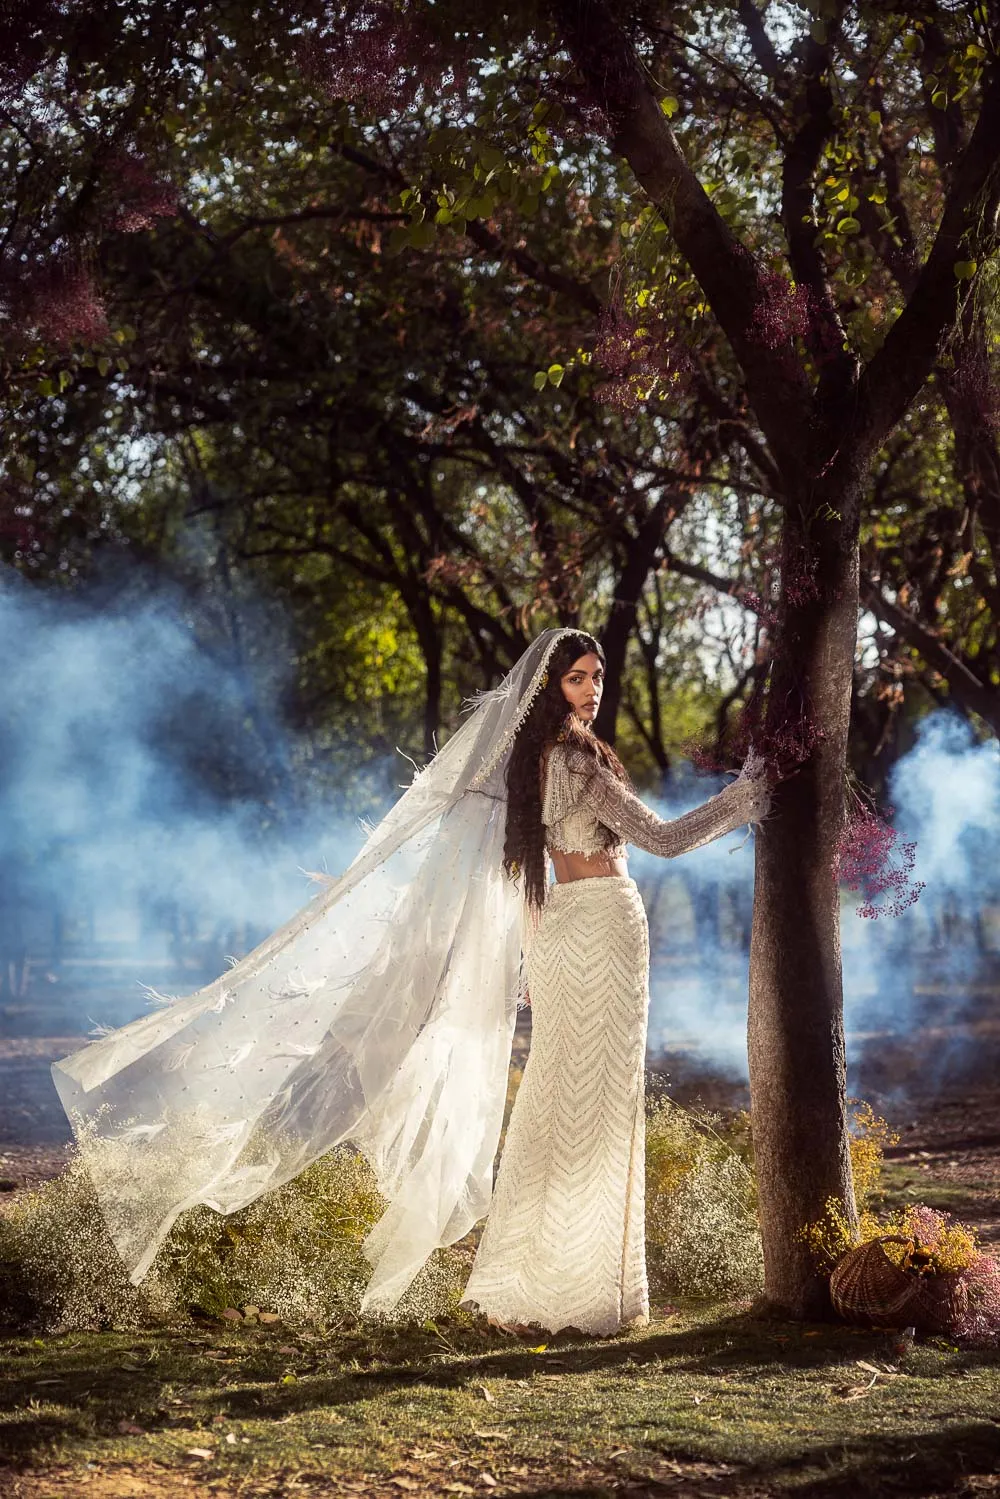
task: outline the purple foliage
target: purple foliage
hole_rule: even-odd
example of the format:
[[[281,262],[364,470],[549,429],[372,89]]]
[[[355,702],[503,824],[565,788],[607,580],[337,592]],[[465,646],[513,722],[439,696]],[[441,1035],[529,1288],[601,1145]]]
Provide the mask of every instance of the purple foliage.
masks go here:
[[[902,840],[897,830],[870,807],[858,799],[848,815],[837,846],[836,864],[839,880],[850,889],[864,892],[864,899],[856,914],[868,919],[875,919],[882,915],[897,916],[916,902],[925,884],[912,878],[916,855],[916,842]]]
[[[409,104],[424,86],[433,83],[438,90],[463,79],[461,38],[451,33],[447,44],[418,12],[390,0],[359,0],[335,25],[309,38],[300,50],[302,65],[327,93],[359,105],[363,110],[377,114]]]
[[[93,275],[82,265],[63,262],[55,262],[26,279],[20,289],[20,322],[35,329],[38,336],[58,346],[67,346],[74,342],[95,343],[107,336],[108,325],[105,307]]]
[[[124,232],[132,232],[152,228],[157,218],[172,217],[178,210],[178,193],[175,186],[156,174],[144,157],[134,152],[122,152],[117,154],[109,170],[108,178],[116,200],[113,215],[114,227]]]
[[[636,410],[659,386],[667,384],[674,386],[678,378],[688,374],[694,368],[691,357],[665,319],[652,311],[641,320],[629,314],[618,304],[612,302],[601,315],[593,359],[609,378],[596,387],[595,397],[623,412]]]
[[[810,330],[812,318],[812,300],[808,288],[794,285],[780,271],[761,271],[758,277],[760,295],[747,330],[750,339],[768,349],[777,350],[796,337],[805,337]]]
[[[968,1294],[968,1309],[960,1320],[956,1333],[962,1341],[974,1344],[996,1344],[1000,1339],[1000,1260],[981,1252],[970,1267],[964,1272],[963,1277]]]

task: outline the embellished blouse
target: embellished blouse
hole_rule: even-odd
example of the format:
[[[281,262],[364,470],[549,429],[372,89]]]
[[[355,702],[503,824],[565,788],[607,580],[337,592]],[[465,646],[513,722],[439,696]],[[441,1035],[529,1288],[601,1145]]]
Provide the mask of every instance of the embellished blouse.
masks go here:
[[[761,760],[751,754],[737,778],[701,805],[675,819],[664,820],[648,807],[608,768],[582,748],[558,741],[551,749],[546,766],[542,813],[546,849],[551,852],[590,854],[605,853],[612,857],[624,857],[626,842],[661,857],[673,857],[692,850],[742,826],[763,821],[769,807],[770,791]]]

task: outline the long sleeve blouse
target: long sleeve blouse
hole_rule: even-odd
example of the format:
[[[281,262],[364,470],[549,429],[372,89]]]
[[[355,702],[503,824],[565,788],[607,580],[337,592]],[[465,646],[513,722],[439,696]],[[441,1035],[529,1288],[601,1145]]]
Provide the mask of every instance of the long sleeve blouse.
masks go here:
[[[692,850],[745,825],[762,821],[769,807],[770,791],[762,763],[751,755],[739,776],[706,802],[677,818],[664,820],[648,807],[617,776],[585,750],[567,743],[557,743],[551,750],[546,769],[542,818],[545,828],[547,849],[551,852],[624,855],[626,842],[668,859]]]

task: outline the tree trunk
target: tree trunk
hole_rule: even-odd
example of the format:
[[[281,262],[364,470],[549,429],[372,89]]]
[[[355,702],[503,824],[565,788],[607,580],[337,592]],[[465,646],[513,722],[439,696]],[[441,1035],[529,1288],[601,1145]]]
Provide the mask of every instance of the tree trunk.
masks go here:
[[[636,626],[639,601],[653,566],[667,526],[685,505],[687,499],[661,495],[640,524],[636,533],[627,540],[624,564],[616,583],[612,608],[601,636],[607,667],[605,688],[594,731],[611,745],[615,742],[618,715],[622,698],[623,679],[629,641]]]
[[[802,508],[790,504],[785,524],[781,631],[769,698],[768,734],[779,742],[790,724],[814,744],[802,770],[777,786],[772,811],[757,839],[754,918],[752,927],[748,1034],[751,1104],[765,1268],[765,1296],[774,1308],[796,1317],[823,1316],[829,1309],[828,1288],[798,1230],[822,1217],[831,1197],[852,1215],[854,1203],[846,1126],[846,1075],[836,852],[844,815],[844,772],[858,612],[857,477],[851,478],[848,493],[825,492],[822,506],[812,498],[805,523]]]

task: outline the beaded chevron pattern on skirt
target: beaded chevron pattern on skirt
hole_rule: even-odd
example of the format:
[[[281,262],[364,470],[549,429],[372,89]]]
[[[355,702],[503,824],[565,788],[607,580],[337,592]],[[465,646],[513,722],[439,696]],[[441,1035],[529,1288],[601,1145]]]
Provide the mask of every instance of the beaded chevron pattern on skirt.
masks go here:
[[[644,909],[635,883],[626,877],[587,878],[552,887],[527,959],[532,1012],[532,1047],[513,1109],[489,1215],[464,1299],[506,1323],[536,1323],[553,1332],[569,1326],[591,1334],[607,1334],[648,1313],[644,1228],[644,1068],[648,999],[648,931]]]

